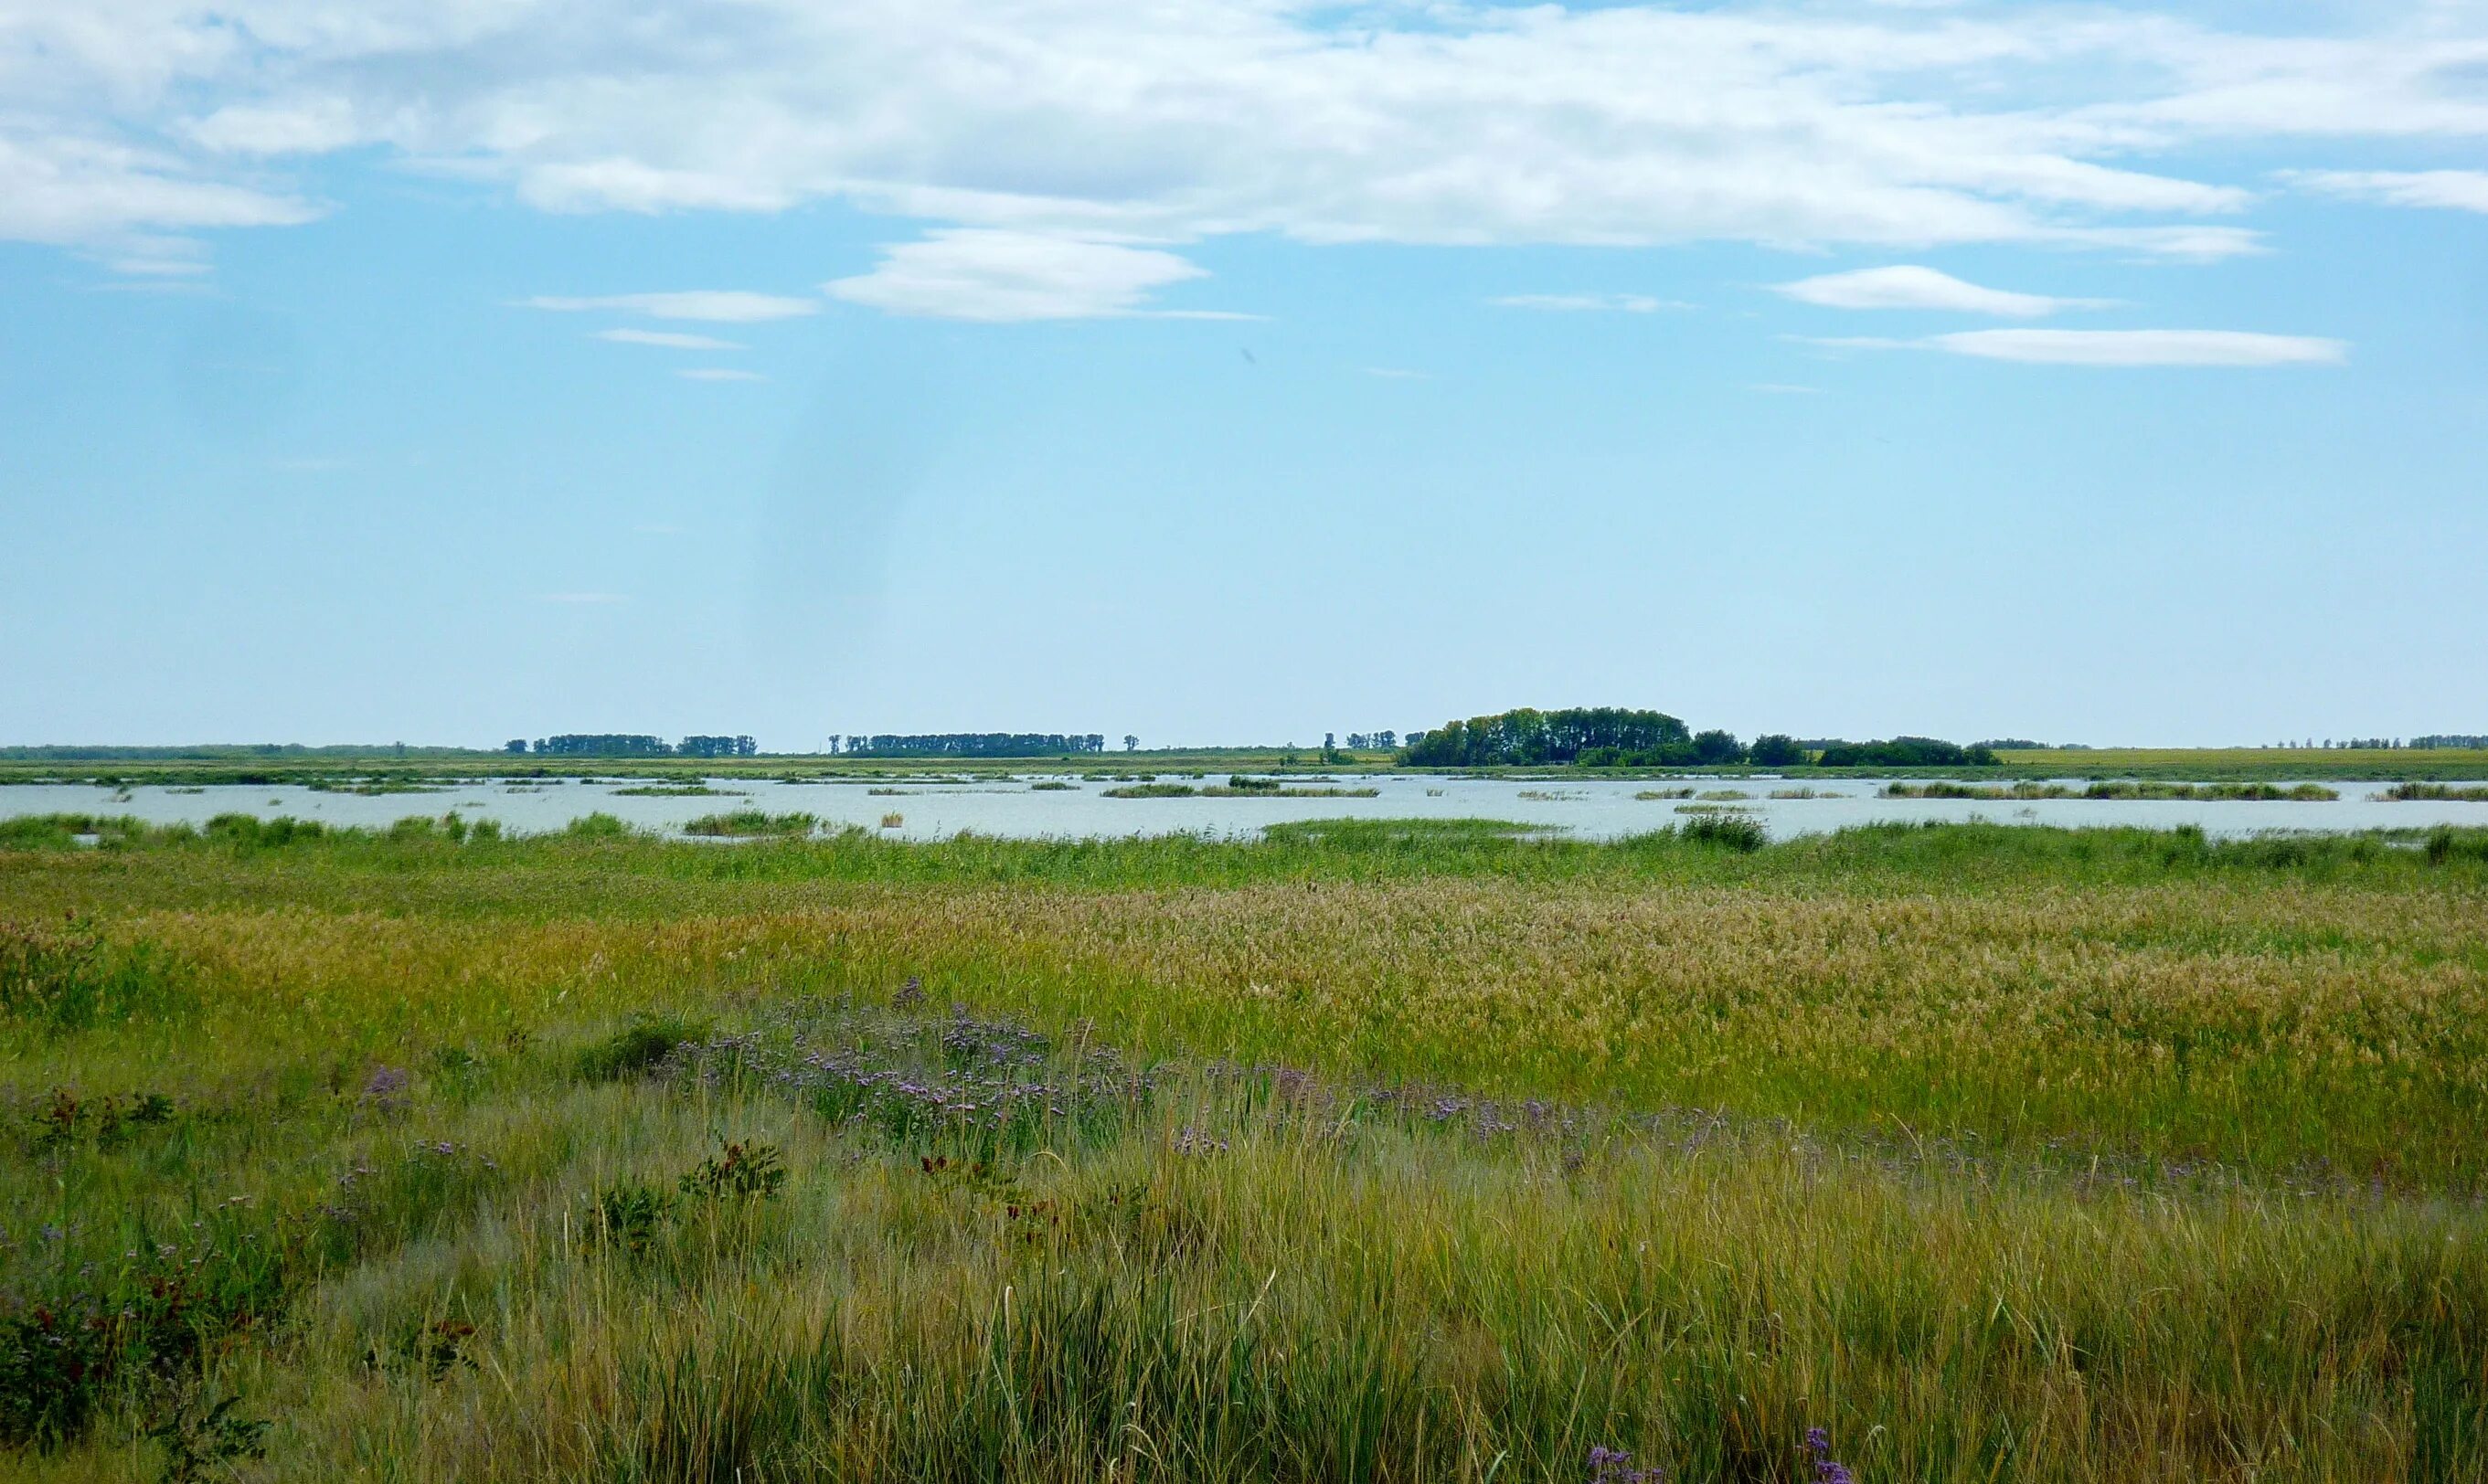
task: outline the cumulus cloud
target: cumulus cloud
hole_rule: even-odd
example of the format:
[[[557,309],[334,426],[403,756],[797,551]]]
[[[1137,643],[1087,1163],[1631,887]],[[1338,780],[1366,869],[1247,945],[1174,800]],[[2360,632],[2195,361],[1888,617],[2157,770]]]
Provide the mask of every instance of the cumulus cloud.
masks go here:
[[[603,311],[636,313],[662,320],[743,323],[768,322],[812,315],[821,306],[813,299],[739,291],[687,291],[585,296],[539,295],[521,301],[524,307],[560,312]]]
[[[0,147],[45,165],[0,164],[0,236],[91,246],[111,237],[298,221],[312,209],[256,173],[347,148],[499,186],[546,210],[779,210],[825,199],[926,222],[1095,248],[1264,231],[1310,242],[1654,244],[1707,239],[1818,245],[2072,244],[2203,259],[2254,250],[2249,190],[2185,173],[2198,145],[2228,138],[2463,141],[2488,136],[2488,16],[2474,4],[2361,6],[2343,31],[2242,34],[2128,6],[1638,4],[1563,7],[1389,4],[1341,13],[1292,0],[1207,0],[1140,9],[1111,0],[634,0],[629,24],[589,24],[568,0],[0,0]],[[977,298],[908,281],[921,265],[896,252],[849,294],[909,313]],[[1039,287],[1018,301],[1044,316],[1069,299]],[[925,253],[966,253],[937,233]],[[1091,300],[1129,313],[1131,293]]]
[[[597,338],[609,342],[693,350],[734,350],[748,349],[743,345],[705,335],[667,331],[656,331],[632,328],[611,328],[597,332]]]
[[[1915,309],[2024,319],[2045,317],[2065,309],[2106,307],[2107,300],[2053,297],[1980,287],[1933,268],[1917,266],[1894,266],[1816,276],[1773,286],[1778,294],[1808,304],[1853,310]]]
[[[2446,169],[2409,172],[2380,171],[2311,171],[2284,172],[2283,179],[2304,188],[2333,195],[2404,207],[2447,209],[2488,213],[2488,172]]]
[[[945,229],[919,240],[884,246],[881,261],[870,272],[827,283],[823,292],[840,299],[903,315],[989,322],[1043,321],[1122,316],[1141,313],[1153,291],[1207,274],[1180,256],[1164,250],[1034,233],[993,229]]]
[[[1687,309],[1693,306],[1682,302],[1635,294],[1526,294],[1493,297],[1486,301],[1494,306],[1555,312],[1605,312],[1651,313],[1667,309]]]

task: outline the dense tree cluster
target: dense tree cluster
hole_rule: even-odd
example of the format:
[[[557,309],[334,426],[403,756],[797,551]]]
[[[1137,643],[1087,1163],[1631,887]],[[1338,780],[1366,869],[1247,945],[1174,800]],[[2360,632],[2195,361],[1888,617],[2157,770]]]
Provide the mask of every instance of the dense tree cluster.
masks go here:
[[[1818,766],[1829,768],[1852,767],[1910,768],[1933,767],[1992,766],[1998,761],[1993,749],[1983,744],[1966,747],[1939,740],[1917,737],[1902,737],[1889,740],[1864,742],[1840,742],[1824,748],[1817,759]]]
[[[660,757],[672,755],[672,748],[659,737],[639,734],[560,734],[534,741],[530,749],[535,755],[573,757]]]
[[[843,751],[852,756],[1026,757],[1103,752],[1106,741],[1105,735],[1024,734],[989,733],[854,736],[843,738]]]
[[[657,737],[643,734],[561,734],[528,742],[525,739],[510,739],[502,749],[508,754],[571,757],[661,757],[675,756],[693,758],[747,757],[758,755],[756,743],[752,736],[690,736],[673,745]]]
[[[1777,769],[1816,764],[1826,767],[1987,767],[1997,761],[1993,744],[1961,745],[1933,739],[1910,737],[1865,742],[1832,739],[1799,740],[1785,734],[1764,734],[1748,745],[1724,729],[1692,733],[1682,720],[1661,713],[1604,708],[1544,712],[1528,709],[1447,723],[1441,728],[1409,734],[1400,761],[1408,766],[1431,768],[1527,766],[1571,762],[1586,767],[1680,768],[1747,766]]]
[[[1629,756],[1694,742],[1682,720],[1657,712],[1604,708],[1576,708],[1545,712],[1525,708],[1506,713],[1448,722],[1442,727],[1412,735],[1403,759],[1411,765],[1425,767],[1523,766],[1584,760],[1584,754]]]
[[[2488,748],[2488,735],[2453,734],[2444,734],[2412,738],[2407,744],[2411,748],[2428,749],[2468,748]]]
[[[1387,730],[1370,733],[1352,733],[1347,735],[1346,745],[1351,750],[1392,750],[1400,743],[1397,731]]]

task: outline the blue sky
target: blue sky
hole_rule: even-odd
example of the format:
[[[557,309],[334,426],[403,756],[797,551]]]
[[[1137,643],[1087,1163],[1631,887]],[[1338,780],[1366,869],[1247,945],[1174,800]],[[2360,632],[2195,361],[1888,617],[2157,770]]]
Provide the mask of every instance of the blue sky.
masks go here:
[[[2185,743],[2488,728],[2488,4],[1336,7],[1220,0],[1144,11],[1084,0],[750,5],[116,0],[76,8],[0,4],[0,742],[407,741],[480,743],[556,731],[748,732],[790,751],[840,731],[1031,729],[1137,733],[1147,742],[1297,742],[1529,704],[1645,704],[1735,731]]]

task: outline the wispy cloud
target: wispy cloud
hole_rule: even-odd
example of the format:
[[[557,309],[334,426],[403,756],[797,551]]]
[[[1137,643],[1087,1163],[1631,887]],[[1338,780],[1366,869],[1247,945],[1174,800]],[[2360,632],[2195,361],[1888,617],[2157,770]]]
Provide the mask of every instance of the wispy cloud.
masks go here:
[[[682,332],[646,330],[632,328],[609,328],[596,332],[596,338],[614,343],[650,346],[680,350],[716,351],[745,350],[745,346],[710,336]]]
[[[558,312],[597,311],[636,313],[662,320],[743,323],[770,322],[813,315],[822,307],[816,299],[740,291],[687,291],[586,296],[537,295],[519,302],[524,307]]]
[[[738,369],[702,367],[680,369],[675,374],[682,378],[706,382],[763,382],[768,378],[761,374]]]
[[[1910,339],[1869,337],[1788,337],[1831,350],[1925,350],[1989,360],[2086,367],[2208,367],[2251,368],[2337,365],[2347,361],[2350,346],[2337,339],[2237,331],[2182,329],[2074,330],[2020,328],[1959,332]]]
[[[901,315],[999,322],[1124,317],[1239,318],[1219,312],[1150,310],[1149,295],[1167,286],[1207,276],[1205,270],[1173,252],[1075,237],[995,229],[944,229],[919,240],[885,245],[881,263],[869,272],[827,283],[823,290],[834,297]]]
[[[2488,172],[2447,169],[2407,172],[2329,170],[2282,172],[2281,179],[2299,187],[2327,194],[2403,207],[2444,209],[2488,213]]]
[[[2004,318],[2042,318],[2063,310],[2112,307],[2113,301],[2085,298],[2062,298],[1986,288],[1927,266],[1903,265],[1821,275],[1772,286],[1779,294],[1809,304],[1851,310],[1921,310],[1974,314]]]
[[[1650,313],[1665,310],[1682,310],[1694,308],[1689,303],[1636,294],[1525,294],[1492,297],[1486,301],[1494,306],[1555,312],[1602,312]]]

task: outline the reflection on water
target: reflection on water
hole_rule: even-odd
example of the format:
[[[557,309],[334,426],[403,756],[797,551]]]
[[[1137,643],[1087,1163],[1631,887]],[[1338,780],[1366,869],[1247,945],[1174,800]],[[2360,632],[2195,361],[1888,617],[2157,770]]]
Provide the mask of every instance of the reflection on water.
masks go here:
[[[1540,782],[1415,774],[1357,778],[1375,798],[1104,798],[1109,782],[1029,773],[1012,779],[883,780],[806,784],[737,779],[711,781],[712,794],[690,795],[638,782],[486,781],[371,796],[293,787],[105,788],[68,784],[0,786],[0,817],[53,813],[127,814],[152,823],[202,823],[226,811],[318,820],[333,826],[384,826],[407,816],[456,813],[517,832],[556,831],[583,815],[602,811],[642,827],[675,831],[700,816],[742,809],[810,813],[832,827],[852,825],[913,840],[942,838],[964,831],[1021,838],[1080,838],[1188,832],[1246,836],[1278,822],[1335,818],[1498,819],[1559,827],[1579,838],[1613,838],[1667,826],[1698,811],[1732,809],[1753,815],[1779,838],[1877,822],[1939,820],[2078,826],[2125,825],[2168,828],[2191,824],[2222,837],[2289,829],[2341,831],[2488,823],[2488,801],[2383,799],[2387,783],[2332,782],[2338,801],[1923,799],[1879,798],[1882,779],[1783,786],[1770,779],[1701,780],[1689,797],[1673,784],[1644,779]]]

